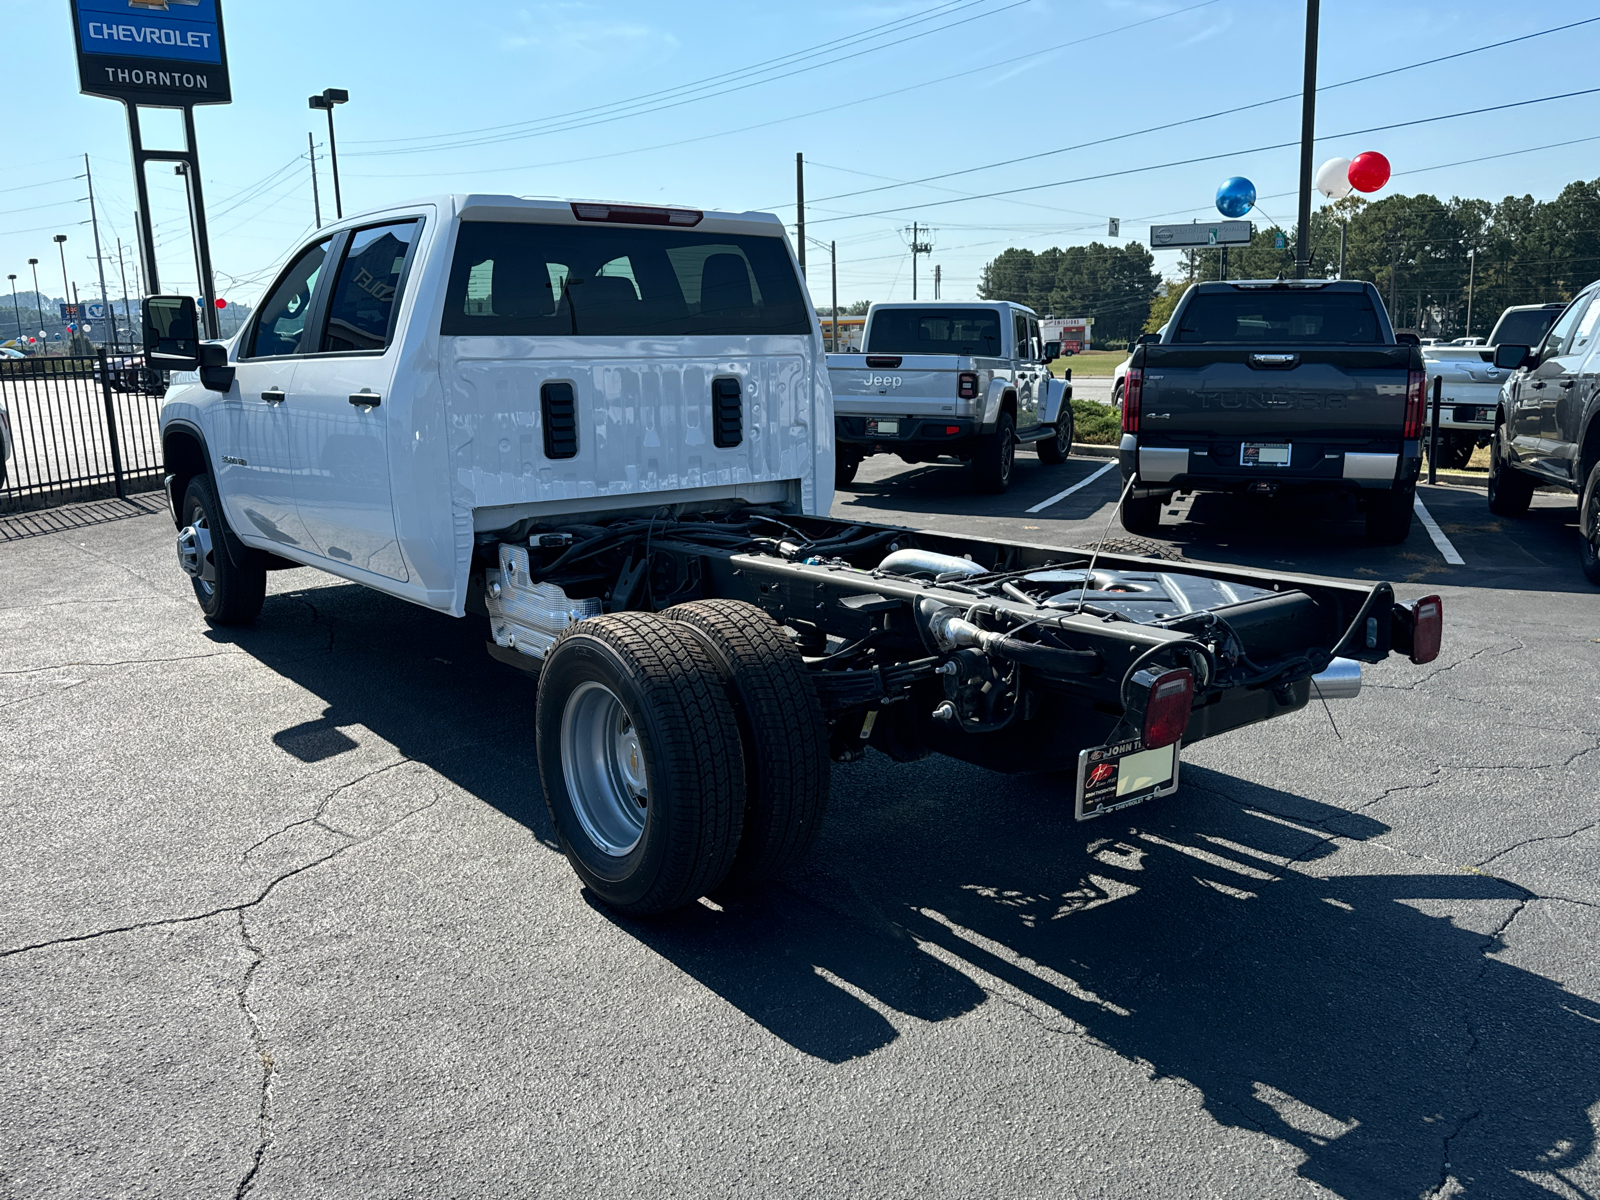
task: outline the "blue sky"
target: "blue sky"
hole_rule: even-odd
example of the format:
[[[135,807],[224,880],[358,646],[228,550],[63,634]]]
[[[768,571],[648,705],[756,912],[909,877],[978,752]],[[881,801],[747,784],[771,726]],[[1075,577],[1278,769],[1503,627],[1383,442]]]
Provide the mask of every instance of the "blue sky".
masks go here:
[[[795,152],[807,155],[808,235],[838,242],[840,301],[910,299],[909,224],[931,225],[934,253],[919,263],[924,299],[936,263],[948,298],[973,296],[982,265],[1002,249],[1105,241],[1107,217],[1121,217],[1124,240],[1147,240],[1150,221],[1210,217],[1216,185],[1233,173],[1252,178],[1270,217],[1293,221],[1298,151],[1238,152],[1299,137],[1297,98],[1144,136],[1123,136],[1153,125],[1299,93],[1304,13],[1300,0],[909,0],[905,4],[819,0],[803,5],[554,1],[474,5],[427,0],[224,0],[235,103],[198,111],[200,142],[220,291],[252,302],[275,264],[312,228],[306,133],[326,142],[325,118],[307,109],[306,96],[331,85],[352,92],[337,116],[346,213],[443,190],[617,199],[735,210],[766,208],[793,222]],[[1316,159],[1380,149],[1399,173],[1387,191],[1549,198],[1572,179],[1600,177],[1600,94],[1346,138],[1331,135],[1600,86],[1584,67],[1600,59],[1599,23],[1321,94]],[[105,241],[131,243],[133,191],[121,105],[78,95],[68,0],[0,0],[8,47],[5,89],[10,128],[0,183],[0,265],[28,287],[27,257],[39,257],[42,290],[59,295],[62,276],[51,234],[68,233],[68,269],[84,297],[97,290],[80,155],[91,155]],[[1600,7],[1477,0],[1323,0],[1320,82],[1324,86],[1595,16]],[[165,286],[194,287],[182,194],[167,167],[152,173]],[[1215,155],[1216,160],[1045,187],[1009,197],[967,197]],[[809,249],[813,296],[827,304],[826,250]],[[908,187],[891,185],[1026,155],[1038,158]],[[1596,141],[1468,163],[1461,162],[1589,136]]]

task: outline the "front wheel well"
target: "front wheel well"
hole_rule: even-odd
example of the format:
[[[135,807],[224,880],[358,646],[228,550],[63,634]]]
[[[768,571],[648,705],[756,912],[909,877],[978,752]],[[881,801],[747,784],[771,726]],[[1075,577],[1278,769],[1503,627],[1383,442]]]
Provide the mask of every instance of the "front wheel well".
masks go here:
[[[163,459],[166,474],[173,477],[172,493],[180,503],[190,481],[197,476],[208,474],[210,469],[203,446],[198,437],[187,430],[175,429],[167,431],[163,438]]]

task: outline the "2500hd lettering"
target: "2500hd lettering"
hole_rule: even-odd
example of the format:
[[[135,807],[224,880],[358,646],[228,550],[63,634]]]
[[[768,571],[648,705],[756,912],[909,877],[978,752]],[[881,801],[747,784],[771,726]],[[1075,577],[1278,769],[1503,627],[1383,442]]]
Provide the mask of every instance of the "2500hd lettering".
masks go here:
[[[528,724],[554,829],[576,873],[609,905],[638,915],[665,911],[719,888],[753,885],[793,865],[814,841],[828,800],[830,763],[877,750],[903,762],[939,752],[1005,772],[1061,771],[1064,798],[1085,819],[1175,789],[1182,745],[1301,709],[1314,693],[1349,694],[1361,667],[1397,652],[1425,662],[1438,653],[1443,615],[1437,598],[1398,603],[1389,585],[1340,582],[936,534],[832,520],[833,408],[819,325],[780,222],[774,216],[460,194],[346,220],[299,246],[242,331],[228,345],[199,343],[192,300],[155,296],[144,306],[150,362],[180,371],[162,405],[162,433],[180,564],[208,621],[247,624],[260,612],[270,570],[309,566],[442,613],[483,622],[488,653],[537,677]]]

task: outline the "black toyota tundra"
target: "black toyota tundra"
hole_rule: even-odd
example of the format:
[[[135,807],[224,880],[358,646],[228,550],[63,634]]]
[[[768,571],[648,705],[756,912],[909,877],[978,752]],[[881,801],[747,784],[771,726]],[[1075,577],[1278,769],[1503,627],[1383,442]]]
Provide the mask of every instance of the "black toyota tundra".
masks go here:
[[[1293,491],[1355,498],[1364,514],[1368,539],[1387,545],[1403,541],[1410,531],[1419,466],[1426,377],[1418,344],[1397,339],[1377,290],[1369,283],[1350,281],[1280,280],[1201,283],[1188,289],[1162,334],[1145,335],[1135,347],[1125,381],[1120,463],[1125,487],[1131,483],[1122,507],[1122,523],[1132,532],[1149,533],[1159,524],[1162,508],[1176,492],[1238,492],[1274,496]]]

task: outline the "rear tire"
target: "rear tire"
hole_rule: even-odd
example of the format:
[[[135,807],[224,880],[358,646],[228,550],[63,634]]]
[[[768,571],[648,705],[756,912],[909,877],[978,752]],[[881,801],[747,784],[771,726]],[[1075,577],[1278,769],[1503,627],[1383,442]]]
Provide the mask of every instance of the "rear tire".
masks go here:
[[[841,489],[849,487],[853,482],[862,460],[860,455],[848,454],[844,452],[836,452],[835,463],[835,489]]]
[[[1371,543],[1382,545],[1397,545],[1403,543],[1409,535],[1414,517],[1415,487],[1408,487],[1400,491],[1375,492],[1366,498],[1366,536]]]
[[[1520,518],[1527,512],[1536,486],[1534,480],[1516,469],[1504,458],[1501,443],[1501,428],[1497,428],[1490,440],[1490,464],[1487,485],[1488,506],[1495,515],[1510,518]]]
[[[1600,463],[1596,463],[1591,469],[1580,497],[1579,511],[1580,553],[1580,564],[1584,574],[1591,583],[1600,585]]]
[[[1066,462],[1070,455],[1074,434],[1074,419],[1067,402],[1063,402],[1061,417],[1058,421],[1055,435],[1036,443],[1037,454],[1041,461],[1048,465],[1060,465]]]
[[[1123,404],[1124,390],[1125,385],[1123,380],[1119,379],[1115,381],[1112,394],[1111,407],[1120,410]]]
[[[746,799],[738,853],[720,891],[735,891],[759,884],[790,869],[808,853],[820,830],[830,791],[829,728],[798,648],[769,615],[751,604],[726,600],[706,600],[676,606],[664,614],[699,635],[718,663],[735,709],[744,751]]]
[[[204,536],[197,541],[197,555],[204,575],[190,578],[197,601],[208,622],[216,626],[246,625],[254,621],[264,605],[266,573],[263,557],[253,550],[245,550],[246,565],[241,567],[235,564],[227,549],[225,538],[226,520],[210,475],[198,475],[191,480],[186,489],[181,510],[184,530],[193,529]]]
[[[557,839],[578,876],[607,906],[633,916],[655,915],[687,904],[718,886],[728,874],[739,845],[745,800],[743,755],[736,718],[716,664],[701,642],[677,623],[652,613],[617,613],[572,624],[551,647],[540,673],[535,724],[540,778]]]
[[[1131,533],[1145,535],[1153,533],[1159,529],[1162,511],[1167,499],[1161,496],[1138,498],[1130,496],[1123,502],[1120,513],[1120,520],[1124,529]]]
[[[978,437],[972,460],[972,467],[979,489],[990,494],[1001,494],[1009,488],[1015,460],[1015,421],[1009,412],[1001,412],[994,433]]]
[[[1459,470],[1467,467],[1476,448],[1474,436],[1469,434],[1464,435],[1452,434],[1446,438],[1442,438],[1443,444],[1440,449],[1438,468],[1448,470]]]

